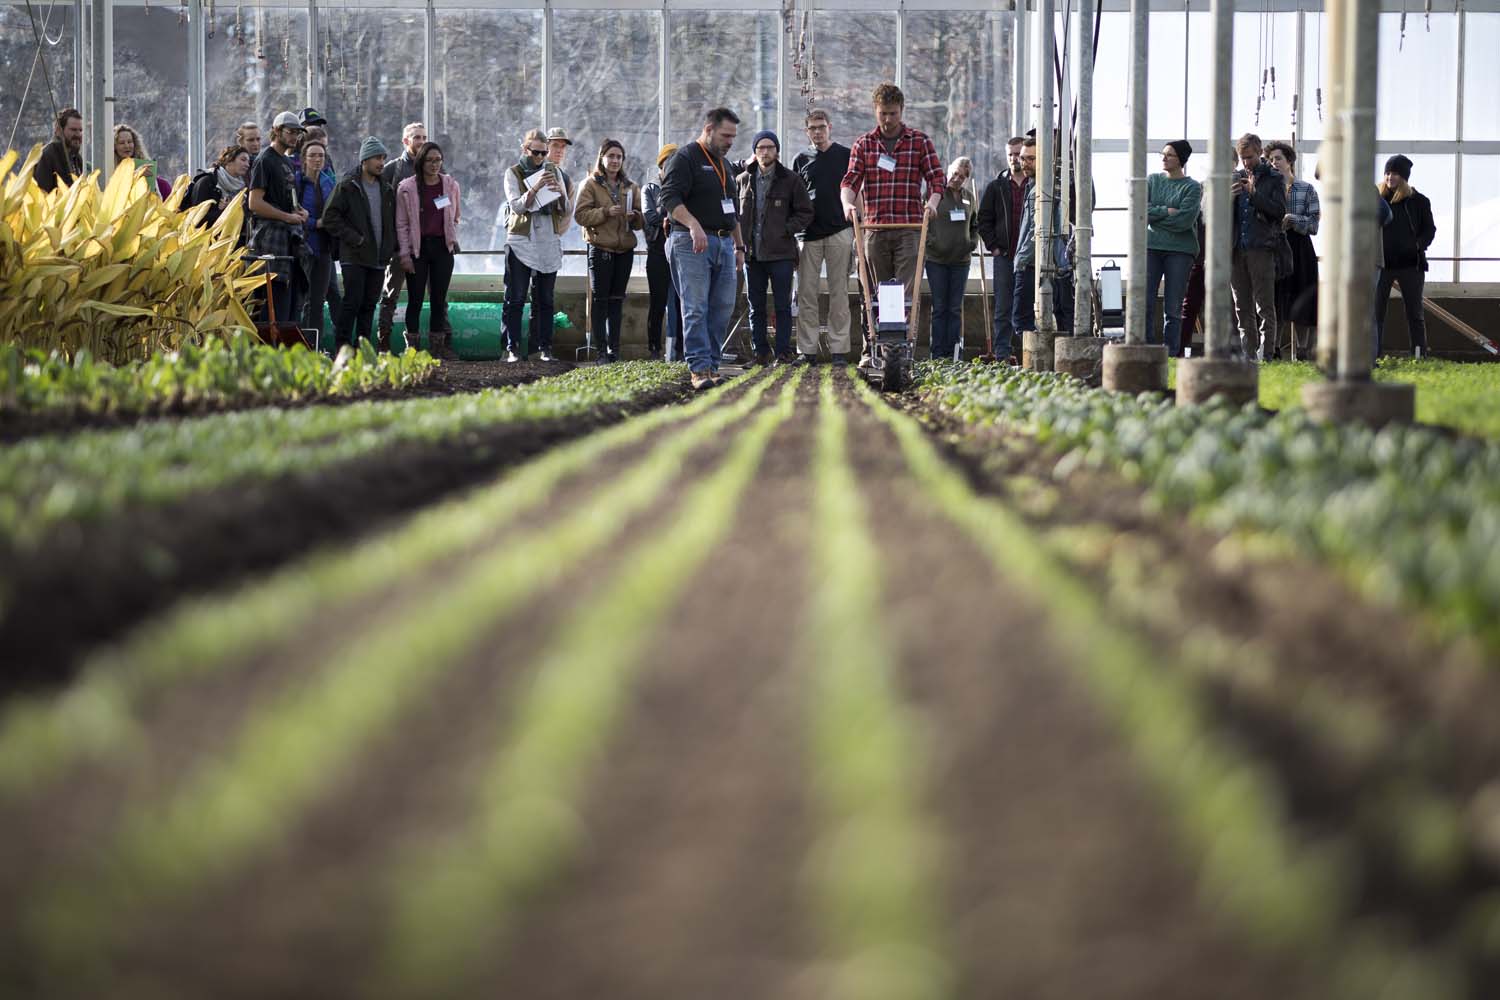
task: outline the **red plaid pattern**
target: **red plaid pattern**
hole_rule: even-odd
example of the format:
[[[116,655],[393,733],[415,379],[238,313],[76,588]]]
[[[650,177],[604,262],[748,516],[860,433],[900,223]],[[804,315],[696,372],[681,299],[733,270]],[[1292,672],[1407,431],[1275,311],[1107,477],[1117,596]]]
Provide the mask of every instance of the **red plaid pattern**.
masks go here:
[[[877,128],[859,137],[852,146],[848,170],[841,185],[863,195],[865,220],[872,223],[920,223],[923,215],[923,199],[922,184],[925,179],[928,192],[941,191],[947,186],[944,170],[931,139],[924,133],[906,126],[898,139],[894,154],[897,168],[892,172],[879,169],[878,160],[887,151]]]

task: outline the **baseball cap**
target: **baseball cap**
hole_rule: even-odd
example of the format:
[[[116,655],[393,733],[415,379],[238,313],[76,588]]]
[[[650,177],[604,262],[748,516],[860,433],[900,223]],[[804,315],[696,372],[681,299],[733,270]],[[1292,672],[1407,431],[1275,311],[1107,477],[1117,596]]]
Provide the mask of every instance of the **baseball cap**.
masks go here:
[[[297,113],[292,111],[283,111],[277,115],[273,122],[272,128],[277,128],[290,127],[305,131],[305,128]]]
[[[300,122],[304,127],[316,125],[319,126],[325,126],[327,122],[326,118],[318,111],[314,108],[308,107],[303,109],[300,116]]]
[[[571,146],[574,142],[569,138],[564,128],[560,127],[553,127],[547,131],[546,139],[549,143],[553,141],[561,141]]]

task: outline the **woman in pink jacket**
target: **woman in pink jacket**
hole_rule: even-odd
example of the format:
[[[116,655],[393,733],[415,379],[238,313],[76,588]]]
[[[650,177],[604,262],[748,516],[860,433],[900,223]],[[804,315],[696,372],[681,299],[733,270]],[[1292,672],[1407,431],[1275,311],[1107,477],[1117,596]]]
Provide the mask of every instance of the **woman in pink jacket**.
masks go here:
[[[458,248],[456,235],[460,216],[460,192],[458,183],[442,170],[444,153],[437,144],[428,141],[417,152],[415,174],[398,185],[396,222],[399,260],[407,278],[406,328],[409,344],[417,339],[424,292],[430,292],[429,342],[433,355],[446,360],[456,360],[450,345],[451,330],[447,316],[447,293],[454,267],[454,254]]]

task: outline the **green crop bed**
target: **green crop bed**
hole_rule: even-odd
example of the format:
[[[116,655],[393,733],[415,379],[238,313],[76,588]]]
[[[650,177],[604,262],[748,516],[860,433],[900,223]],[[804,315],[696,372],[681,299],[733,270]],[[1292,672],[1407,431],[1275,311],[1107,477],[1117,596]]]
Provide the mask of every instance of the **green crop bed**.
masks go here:
[[[1012,424],[1069,453],[1061,471],[1076,463],[1113,468],[1147,487],[1162,503],[1190,509],[1218,530],[1255,529],[1297,550],[1317,552],[1341,566],[1366,593],[1384,601],[1406,600],[1424,609],[1449,633],[1478,635],[1492,651],[1500,652],[1500,479],[1500,444],[1474,438],[1454,438],[1429,428],[1390,426],[1377,432],[1362,427],[1321,425],[1295,407],[1268,417],[1255,407],[1233,408],[1219,402],[1202,408],[1177,408],[1171,400],[1094,391],[1073,380],[1001,367],[928,363],[918,369],[922,395],[969,422]]]

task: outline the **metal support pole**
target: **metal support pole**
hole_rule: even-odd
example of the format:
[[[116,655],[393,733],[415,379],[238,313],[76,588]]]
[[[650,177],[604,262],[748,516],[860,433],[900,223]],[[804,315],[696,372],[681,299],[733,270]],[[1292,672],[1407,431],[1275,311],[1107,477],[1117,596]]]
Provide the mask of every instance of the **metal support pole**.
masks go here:
[[[1344,148],[1342,163],[1344,192],[1340,308],[1338,320],[1338,378],[1343,381],[1365,381],[1370,379],[1374,353],[1372,326],[1375,258],[1374,245],[1377,218],[1369,178],[1370,164],[1374,160],[1376,98],[1379,67],[1379,5],[1350,2],[1343,28],[1347,46],[1344,61]]]
[[[1319,147],[1322,216],[1321,233],[1326,250],[1319,264],[1319,298],[1317,348],[1318,365],[1326,372],[1331,371],[1337,348],[1343,267],[1344,183],[1343,159],[1344,151],[1345,64],[1344,27],[1347,6],[1341,2],[1331,2],[1326,5],[1322,35],[1326,41],[1323,62],[1327,69],[1328,97],[1323,140]]]
[[[1205,256],[1205,355],[1211,360],[1228,360],[1233,353],[1236,338],[1231,296],[1233,205],[1230,191],[1235,160],[1231,137],[1234,3],[1230,0],[1213,0],[1211,11],[1213,31],[1214,101],[1211,117],[1210,166],[1204,197],[1207,246]]]
[[[188,133],[187,172],[193,176],[203,167],[206,160],[206,107],[205,36],[206,30],[202,0],[188,0]]]
[[[1306,412],[1315,419],[1362,423],[1373,426],[1414,420],[1415,388],[1412,384],[1375,382],[1370,378],[1374,354],[1372,314],[1377,210],[1368,172],[1375,153],[1376,105],[1379,53],[1379,5],[1362,0],[1333,0],[1329,13],[1337,12],[1337,30],[1330,32],[1330,48],[1343,50],[1338,60],[1330,60],[1330,70],[1342,84],[1332,123],[1342,128],[1342,150],[1338,160],[1329,160],[1325,178],[1339,176],[1343,196],[1339,211],[1343,217],[1338,240],[1329,256],[1339,260],[1337,285],[1320,284],[1320,337],[1324,335],[1325,306],[1335,303],[1337,339],[1337,378],[1303,384],[1301,395]],[[1320,339],[1319,354],[1324,359],[1327,345]]]
[[[1013,89],[1009,84],[1013,79],[1015,58],[1014,53],[1014,21],[1001,14],[993,14],[991,18],[991,35],[996,56],[993,92],[995,96],[994,113],[991,125],[994,132],[1006,136],[1012,136],[1018,134],[1012,127],[1015,111],[1013,97]]]
[[[670,101],[671,67],[670,24],[667,6],[668,0],[662,0],[662,27],[658,69],[659,103],[658,148],[667,144],[670,125]],[[785,103],[786,95],[783,71],[784,55],[779,48],[778,69],[778,107]]]
[[[1146,275],[1147,181],[1144,168],[1147,155],[1147,106],[1150,0],[1131,0],[1131,49],[1132,71],[1130,86],[1131,130],[1129,143],[1130,221],[1129,253],[1130,271],[1126,315],[1125,343],[1134,345],[1145,344],[1148,324]]]
[[[108,0],[92,0],[90,13],[91,65],[91,104],[88,122],[88,146],[91,162],[85,164],[85,170],[99,169],[107,175],[109,163],[112,159],[113,104],[112,83],[112,2]]]
[[[433,0],[427,0],[424,13],[424,77],[423,120],[427,127],[429,136],[438,134],[439,129],[435,106],[436,95],[435,76],[435,67],[439,52],[437,39],[436,16]]]
[[[320,21],[317,0],[308,0],[307,9],[307,38],[308,52],[307,75],[307,100],[309,106],[322,110],[325,103],[324,96],[322,54],[319,44]]]
[[[787,52],[786,48],[787,34],[785,30],[777,30],[777,56],[776,83],[778,96],[775,127],[778,137],[788,136],[786,112],[788,101],[785,71],[787,64]],[[761,34],[757,32],[757,50],[763,43]],[[763,65],[763,60],[757,57],[757,76],[759,76],[759,67]],[[761,93],[758,88],[757,102]],[[757,124],[757,129],[764,126]],[[757,123],[760,119],[757,114]]]
[[[1028,0],[1015,0],[1014,25],[1012,48],[1014,55],[1014,114],[1012,135],[1023,135],[1028,128],[1031,104],[1029,93],[1030,55],[1030,38],[1027,30]]]
[[[553,12],[550,0],[544,0],[543,11],[543,48],[541,70],[541,112],[542,122],[541,127],[544,131],[552,126],[551,109],[551,67],[553,47]]]
[[[1060,65],[1062,70],[1057,103],[1060,140],[1056,152],[1060,167],[1057,195],[1060,204],[1059,227],[1053,238],[1063,239],[1071,213],[1070,191],[1072,174],[1071,153],[1071,52],[1071,34],[1072,22],[1069,14],[1073,0],[1063,0],[1063,22],[1065,26],[1063,37],[1058,47],[1061,51]],[[1065,335],[1071,331],[1062,331]]]
[[[85,23],[85,6],[83,0],[73,0],[74,27],[73,42],[73,88],[72,107],[82,109],[85,104],[85,54],[84,49]]]
[[[1053,256],[1055,191],[1054,96],[1052,60],[1056,42],[1053,0],[1040,0],[1038,7],[1037,57],[1039,86],[1036,125],[1037,169],[1034,194],[1035,260],[1035,300],[1037,332],[1045,337],[1056,335],[1053,284],[1056,272]]]
[[[1079,7],[1079,37],[1078,58],[1079,74],[1078,101],[1076,221],[1075,232],[1077,258],[1075,262],[1075,336],[1087,337],[1093,334],[1093,275],[1091,249],[1093,206],[1092,161],[1093,53],[1093,32],[1094,6],[1091,0],[1081,0]]]
[[[904,88],[905,84],[906,42],[906,19],[904,5],[897,10],[896,32],[897,54],[895,72],[895,83],[898,88]]]

